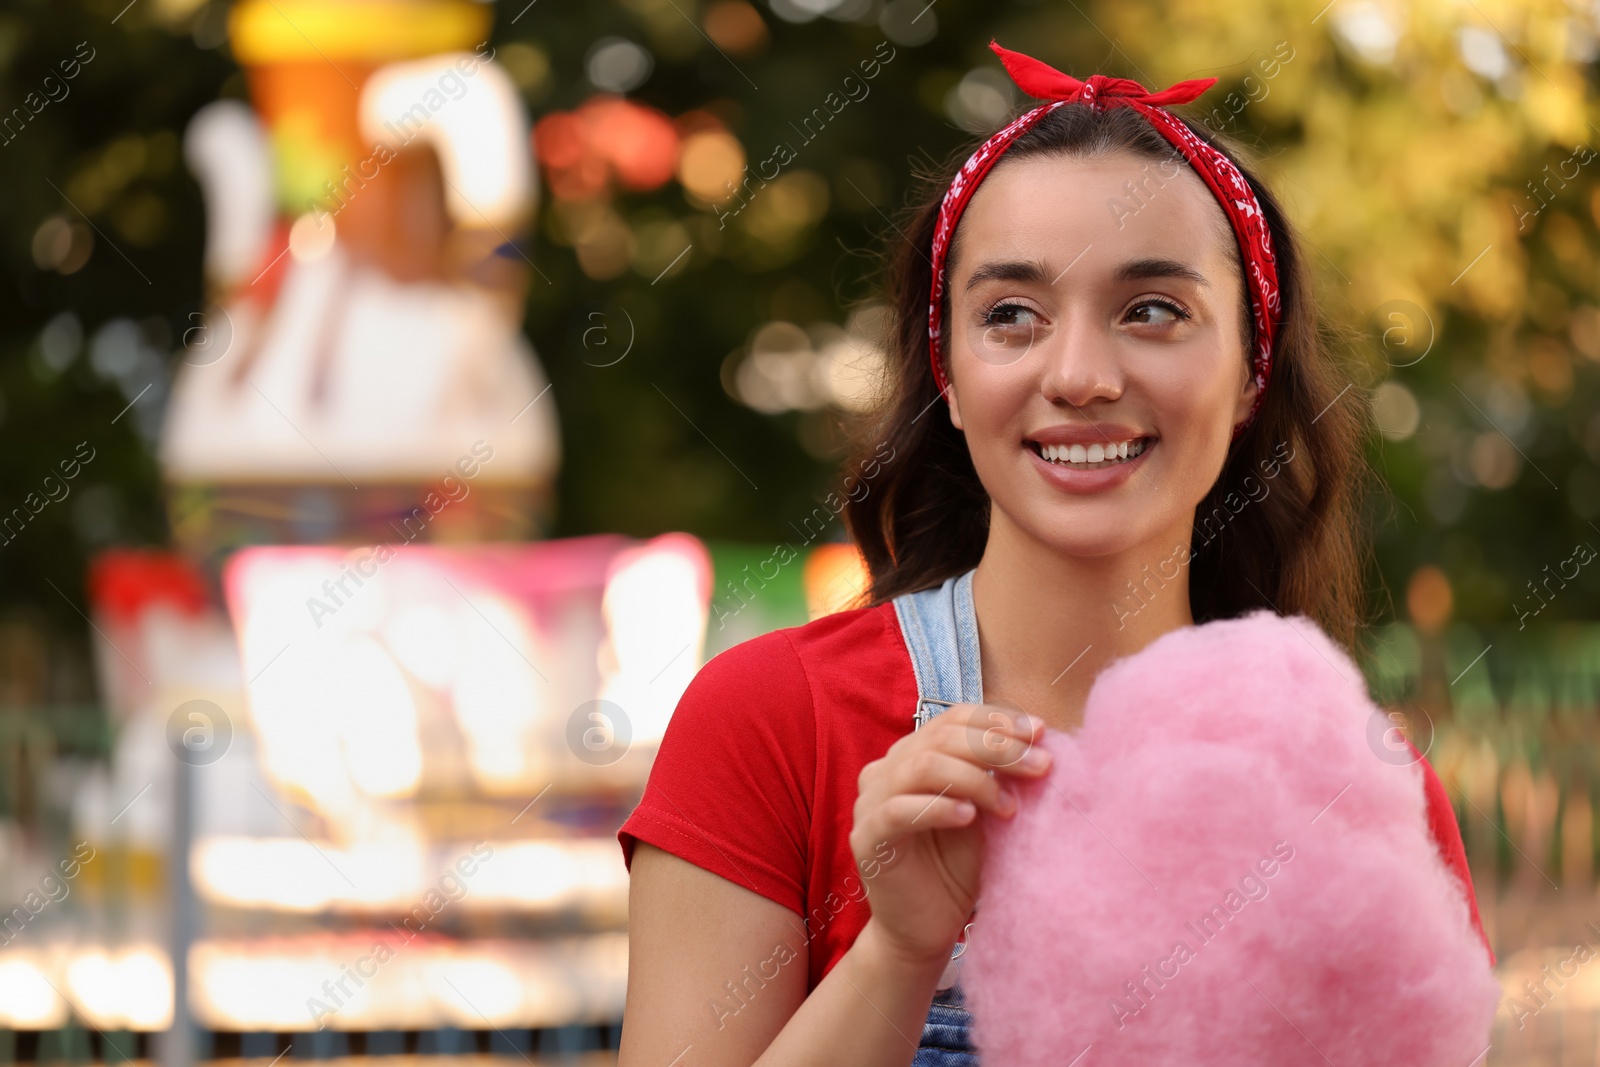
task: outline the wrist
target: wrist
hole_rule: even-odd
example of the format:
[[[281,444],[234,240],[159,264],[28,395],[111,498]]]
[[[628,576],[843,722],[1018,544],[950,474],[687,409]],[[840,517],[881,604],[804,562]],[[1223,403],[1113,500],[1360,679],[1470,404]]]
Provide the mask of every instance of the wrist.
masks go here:
[[[876,918],[869,918],[854,945],[861,952],[864,965],[920,983],[925,980],[930,992],[936,985],[950,959],[954,941],[950,945],[930,951],[903,944],[886,931]]]

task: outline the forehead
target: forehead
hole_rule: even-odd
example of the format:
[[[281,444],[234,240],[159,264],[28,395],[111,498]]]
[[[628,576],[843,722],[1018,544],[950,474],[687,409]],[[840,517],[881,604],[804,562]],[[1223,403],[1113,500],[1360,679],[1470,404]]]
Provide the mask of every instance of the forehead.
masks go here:
[[[950,257],[951,274],[995,257],[1066,262],[1084,251],[1085,265],[1119,263],[1131,258],[1164,258],[1208,264],[1210,273],[1226,274],[1237,259],[1237,244],[1224,212],[1200,178],[1184,161],[1164,162],[1114,153],[1088,158],[1041,156],[1001,161],[979,187],[960,219]]]

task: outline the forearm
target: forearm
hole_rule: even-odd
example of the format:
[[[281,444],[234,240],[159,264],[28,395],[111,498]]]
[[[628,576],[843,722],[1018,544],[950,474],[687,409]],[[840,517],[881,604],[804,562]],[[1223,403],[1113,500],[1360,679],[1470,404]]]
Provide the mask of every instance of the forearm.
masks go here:
[[[855,942],[792,1016],[753,1067],[908,1067],[915,1054],[938,981],[947,962],[945,958],[915,959],[899,953],[886,943],[871,919]]]

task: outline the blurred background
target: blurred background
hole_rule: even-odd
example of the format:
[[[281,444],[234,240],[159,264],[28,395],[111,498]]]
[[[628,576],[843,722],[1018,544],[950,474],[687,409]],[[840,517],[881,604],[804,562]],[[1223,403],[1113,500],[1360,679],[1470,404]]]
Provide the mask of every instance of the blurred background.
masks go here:
[[[1374,417],[1369,681],[1452,791],[1507,992],[1489,1064],[1597,1063],[1600,970],[1571,964],[1577,945],[1600,946],[1593,809],[1600,683],[1600,295],[1595,104],[1600,5],[1556,0],[1484,3],[854,0],[49,0],[9,0],[0,24],[0,957],[0,1062],[319,1058],[365,1055],[611,1060],[626,976],[626,878],[613,834],[636,799],[673,703],[703,660],[742,639],[849,605],[862,581],[833,504],[847,429],[877,397],[884,319],[874,282],[918,184],[1023,105],[986,46],[991,36],[1081,76],[1100,70],[1159,87],[1190,77],[1220,79],[1191,113],[1257,163],[1304,234],[1328,324]]]

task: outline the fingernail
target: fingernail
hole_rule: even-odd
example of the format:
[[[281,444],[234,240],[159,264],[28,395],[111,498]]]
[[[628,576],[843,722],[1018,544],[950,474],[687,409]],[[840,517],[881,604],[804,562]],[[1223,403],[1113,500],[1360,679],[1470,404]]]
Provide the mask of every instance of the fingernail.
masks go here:
[[[1037,716],[1029,714],[1027,717],[1027,724],[1030,728],[1033,736],[1037,736],[1044,731],[1047,725],[1043,719]]]
[[[1042,769],[1048,767],[1052,759],[1050,752],[1042,748],[1031,748],[1018,760],[1021,766],[1031,769]]]
[[[1018,805],[1018,799],[1015,792],[1002,786],[998,791],[998,806],[1000,811],[1008,815],[1014,812]]]

